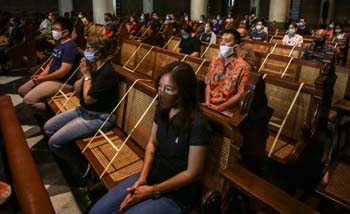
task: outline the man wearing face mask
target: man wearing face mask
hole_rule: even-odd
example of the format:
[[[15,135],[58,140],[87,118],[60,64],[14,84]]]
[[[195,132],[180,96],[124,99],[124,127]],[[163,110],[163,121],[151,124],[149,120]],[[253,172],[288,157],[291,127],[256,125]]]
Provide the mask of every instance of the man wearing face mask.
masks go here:
[[[206,23],[205,26],[204,33],[201,34],[200,39],[201,42],[207,42],[205,43],[215,44],[216,42],[216,34],[211,30],[210,23]]]
[[[117,27],[115,23],[113,21],[113,17],[111,13],[105,13],[104,15],[104,19],[106,23],[104,27],[105,29],[104,33],[106,37],[110,38],[115,36],[115,34],[117,31]]]
[[[71,38],[71,34],[73,27],[71,21],[62,17],[58,17],[54,22],[52,36],[57,42],[52,54],[52,59],[40,74],[33,76],[32,79],[27,82],[18,89],[19,95],[23,97],[23,102],[31,106],[35,109],[41,111],[46,111],[45,99],[52,97],[58,91],[74,70],[73,66],[74,66],[78,54],[78,50],[76,44]],[[73,89],[74,78],[73,77],[63,89],[63,91],[68,91]]]
[[[307,26],[305,21],[304,19],[300,19],[300,21],[296,23],[298,28],[297,33],[298,34],[303,36],[308,35],[312,35],[312,30]]]
[[[193,29],[188,26],[184,26],[181,31],[181,39],[179,47],[178,52],[182,53],[196,57],[199,57],[200,55],[200,44],[201,44],[199,39],[193,35]]]
[[[209,70],[205,81],[206,85],[205,99],[205,103],[208,107],[220,112],[231,108],[238,104],[244,93],[245,84],[248,78],[249,72],[251,72],[251,66],[247,62],[237,55],[237,49],[240,43],[240,36],[238,32],[234,30],[226,30],[222,37],[222,41],[220,45],[220,56],[217,58],[212,60],[209,66]]]
[[[329,43],[328,45],[326,42],[326,31],[322,29],[320,29],[315,32],[314,36],[313,41],[310,45],[306,47],[304,53],[303,58],[307,60],[314,60],[319,61],[324,63],[328,63],[333,62],[334,59],[336,55],[336,53],[333,45]]]
[[[250,35],[250,38],[254,41],[258,41],[267,42],[268,40],[268,35],[264,30],[264,25],[263,21],[258,21],[256,24],[255,28]]]

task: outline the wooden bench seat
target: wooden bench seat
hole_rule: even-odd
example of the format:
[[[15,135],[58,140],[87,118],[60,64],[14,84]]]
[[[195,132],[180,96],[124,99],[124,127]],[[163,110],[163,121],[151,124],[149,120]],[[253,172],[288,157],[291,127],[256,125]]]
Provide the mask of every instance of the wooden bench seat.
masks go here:
[[[347,163],[339,161],[335,161],[337,162],[333,162],[321,182],[317,187],[315,192],[321,197],[321,203],[330,203],[328,206],[333,206],[338,208],[341,213],[345,213],[350,211],[350,189],[348,183],[350,176],[350,165]]]

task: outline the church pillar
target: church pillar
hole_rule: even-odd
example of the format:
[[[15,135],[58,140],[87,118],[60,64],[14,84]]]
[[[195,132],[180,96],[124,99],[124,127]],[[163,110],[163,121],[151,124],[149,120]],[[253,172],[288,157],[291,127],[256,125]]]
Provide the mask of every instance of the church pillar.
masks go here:
[[[271,22],[275,20],[277,22],[285,22],[286,20],[288,9],[289,4],[289,0],[270,0],[269,19]]]
[[[59,7],[59,15],[62,16],[63,16],[65,12],[69,12],[69,14],[72,10],[73,12],[73,0],[60,0],[58,1]]]
[[[207,12],[208,0],[191,0],[191,19],[194,20],[199,20],[201,14],[207,16]]]
[[[94,23],[100,24],[104,24],[104,13],[108,12],[112,14],[113,14],[113,9],[114,7],[113,0],[93,0],[93,11]]]
[[[143,13],[147,14],[145,13],[147,13],[151,14],[153,11],[153,0],[143,0]]]

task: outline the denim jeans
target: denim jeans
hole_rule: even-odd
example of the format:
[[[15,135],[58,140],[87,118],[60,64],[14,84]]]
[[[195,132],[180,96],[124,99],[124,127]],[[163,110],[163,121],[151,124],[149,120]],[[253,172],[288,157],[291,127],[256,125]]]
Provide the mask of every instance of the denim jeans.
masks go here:
[[[127,187],[130,187],[136,182],[140,175],[139,173],[132,176],[119,184],[111,190],[105,195],[93,206],[89,212],[91,214],[118,214],[120,206],[123,201],[127,195],[127,190],[126,192]],[[148,199],[140,202],[134,205],[122,213],[126,214],[180,214],[185,213],[176,203],[176,202],[171,199],[167,197],[162,197],[156,200]]]
[[[54,152],[55,154],[78,167],[79,162],[77,162],[78,155],[83,156],[80,154],[72,154],[71,149],[68,149],[70,144],[74,144],[74,141],[81,138],[89,137],[95,134],[100,127],[108,116],[108,114],[104,113],[89,111],[81,107],[77,107],[77,108],[64,112],[52,118],[46,122],[44,126],[44,130],[49,139],[48,143],[50,150]],[[108,121],[105,125],[103,129],[105,131],[111,129],[115,124],[115,115],[112,115]]]

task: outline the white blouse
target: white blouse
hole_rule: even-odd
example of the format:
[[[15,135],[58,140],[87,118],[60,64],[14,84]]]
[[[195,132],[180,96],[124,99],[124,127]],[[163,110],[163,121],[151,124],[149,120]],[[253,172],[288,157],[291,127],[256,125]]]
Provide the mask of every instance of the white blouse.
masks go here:
[[[291,38],[288,34],[284,36],[282,41],[283,45],[296,46],[300,47],[303,42],[303,37],[301,35],[297,34],[296,34],[292,37]]]

